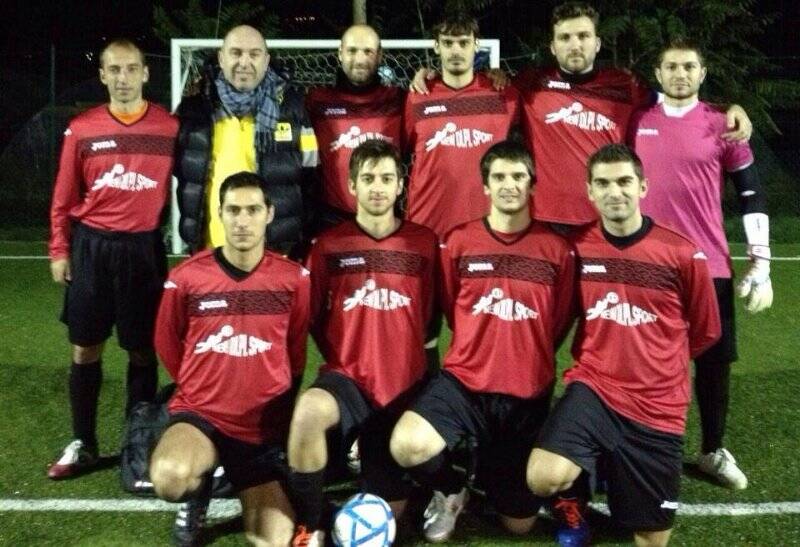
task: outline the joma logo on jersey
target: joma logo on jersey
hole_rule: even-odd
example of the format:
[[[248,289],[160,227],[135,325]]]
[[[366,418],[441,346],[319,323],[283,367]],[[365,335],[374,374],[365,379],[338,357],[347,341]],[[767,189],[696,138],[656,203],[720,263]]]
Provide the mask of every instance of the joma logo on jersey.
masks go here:
[[[659,133],[658,129],[654,128],[638,128],[637,133],[638,136],[657,136],[660,134]]]
[[[464,128],[459,129],[454,122],[447,122],[443,128],[435,133],[433,137],[426,141],[426,151],[430,151],[440,145],[461,148],[473,148],[492,141],[493,139],[493,134],[484,132],[478,129]]]
[[[136,192],[144,190],[154,189],[158,186],[157,182],[139,173],[131,172],[125,172],[125,168],[122,164],[116,163],[109,172],[104,173],[101,177],[95,180],[91,191],[96,191],[105,187],[128,191],[132,191]]]
[[[620,297],[616,292],[610,291],[605,297],[598,300],[595,305],[587,310],[586,315],[586,321],[598,319],[610,320],[623,326],[635,327],[643,324],[656,322],[658,318],[656,315],[636,306],[630,304],[626,302],[620,302]]]
[[[244,334],[234,334],[234,330],[232,326],[224,324],[219,333],[209,335],[207,339],[196,344],[194,354],[200,354],[210,352],[229,355],[235,357],[245,357],[254,356],[270,350],[273,344],[263,340],[255,336]]]
[[[340,259],[339,266],[343,268],[347,267],[360,266],[366,265],[366,261],[364,257],[356,256],[358,257],[349,257]]]
[[[443,113],[447,112],[446,106],[442,104],[443,105],[433,105],[425,107],[423,113],[425,115]]]
[[[576,126],[583,130],[594,131],[606,131],[616,129],[616,124],[605,115],[586,109],[580,102],[576,101],[569,106],[561,108],[555,112],[547,114],[545,118],[545,123],[550,124],[556,123],[560,121],[568,125]]]
[[[522,303],[505,296],[503,290],[499,288],[493,288],[489,294],[480,298],[477,304],[473,305],[472,315],[486,314],[493,315],[505,321],[521,321],[538,318],[539,313]]]
[[[595,273],[599,273],[603,274],[607,273],[606,267],[602,264],[584,264],[582,267],[582,273],[587,274]]]
[[[106,140],[104,141],[99,141],[91,143],[91,151],[95,151],[103,149],[109,149],[118,147],[114,140]]]
[[[386,141],[391,143],[393,139],[378,132],[362,132],[361,128],[357,126],[351,126],[346,133],[340,134],[338,138],[330,143],[329,147],[330,151],[335,151],[343,148],[354,149],[365,141],[373,139]]]
[[[216,309],[227,308],[228,304],[226,300],[222,299],[218,300],[201,301],[198,307],[200,311],[212,309]]]
[[[379,310],[388,311],[409,306],[411,302],[411,298],[401,294],[396,291],[386,288],[378,288],[374,279],[367,279],[362,287],[356,290],[351,297],[345,299],[343,303],[343,311],[349,311],[359,306],[364,306]]]
[[[569,82],[557,81],[549,80],[547,87],[551,89],[557,89],[570,90],[571,86]]]
[[[470,272],[481,271],[494,271],[494,265],[490,262],[474,262],[468,264],[467,270]]]
[[[329,107],[325,109],[324,114],[326,116],[343,116],[347,114],[346,108],[338,107]]]

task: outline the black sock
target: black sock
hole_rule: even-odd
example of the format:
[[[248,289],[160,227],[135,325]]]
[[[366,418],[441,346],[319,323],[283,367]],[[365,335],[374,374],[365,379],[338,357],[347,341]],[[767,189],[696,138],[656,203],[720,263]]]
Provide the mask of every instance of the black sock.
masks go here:
[[[440,359],[438,347],[431,348],[425,348],[426,365],[428,374],[432,375],[441,369]]]
[[[324,469],[315,472],[305,473],[292,470],[289,475],[289,481],[290,497],[293,503],[296,514],[296,521],[298,525],[305,525],[308,530],[316,530],[321,528],[321,524],[324,505]]]
[[[158,369],[156,363],[144,366],[129,363],[127,374],[127,393],[126,416],[136,403],[143,401],[153,401],[157,392],[158,384]]]
[[[98,400],[102,381],[102,360],[96,362],[85,364],[72,363],[69,378],[69,393],[74,437],[83,441],[85,446],[97,447],[96,424]]]
[[[723,438],[725,431],[729,400],[730,363],[696,362],[695,373],[695,390],[700,416],[702,435],[702,453],[714,452],[723,446]]]
[[[407,470],[412,478],[419,483],[448,495],[454,494],[460,492],[465,485],[465,477],[453,469],[449,456],[449,451],[446,449],[440,453],[419,465],[408,468]]]

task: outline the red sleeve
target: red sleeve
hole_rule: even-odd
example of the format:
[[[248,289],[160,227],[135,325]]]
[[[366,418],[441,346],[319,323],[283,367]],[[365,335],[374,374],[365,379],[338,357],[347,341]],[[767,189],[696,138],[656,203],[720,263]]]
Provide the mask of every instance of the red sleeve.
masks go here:
[[[78,138],[73,132],[71,126],[65,131],[57,176],[55,182],[50,214],[51,226],[51,233],[49,245],[49,255],[51,259],[65,258],[69,256],[70,223],[69,211],[80,202],[80,187],[82,179],[82,172],[78,156],[77,145]]]
[[[713,284],[708,270],[706,256],[700,251],[696,251],[684,267],[683,276],[684,289],[683,302],[689,325],[689,342],[690,356],[693,358],[700,354],[718,340],[721,334],[721,328],[718,305]]]
[[[448,246],[449,241],[440,245],[439,256],[439,276],[438,291],[441,308],[452,330],[453,324],[453,309],[457,296],[458,286],[457,269]]]
[[[306,352],[310,313],[310,297],[311,283],[309,271],[303,267],[300,275],[294,297],[287,333],[287,347],[289,355],[292,376],[296,378],[302,376],[306,365]]]
[[[321,320],[320,314],[324,310],[326,301],[325,288],[327,285],[327,276],[320,240],[316,239],[312,242],[312,246],[306,261],[306,268],[311,271],[310,306],[310,316],[311,330],[316,340],[322,340],[318,336]]]
[[[415,141],[413,135],[415,122],[413,112],[413,97],[411,93],[408,93],[405,100],[403,116],[403,122],[402,141],[405,148],[405,152],[412,155],[414,152]]]
[[[507,102],[509,103],[510,121],[511,119],[510,127],[514,127],[520,125],[520,115],[521,103],[520,94],[515,87],[509,85],[506,89]]]
[[[631,118],[627,128],[626,143],[630,148],[635,149],[636,139],[639,124],[645,110],[636,110],[631,116]]]
[[[154,340],[155,349],[166,369],[174,381],[178,381],[179,374],[183,357],[184,342],[187,324],[186,308],[184,302],[184,289],[170,278],[164,285],[156,321]]]
[[[574,249],[571,249],[566,252],[561,264],[558,276],[556,280],[555,293],[554,326],[553,335],[554,333],[557,349],[566,336],[571,326],[575,316],[576,276],[576,261]]]

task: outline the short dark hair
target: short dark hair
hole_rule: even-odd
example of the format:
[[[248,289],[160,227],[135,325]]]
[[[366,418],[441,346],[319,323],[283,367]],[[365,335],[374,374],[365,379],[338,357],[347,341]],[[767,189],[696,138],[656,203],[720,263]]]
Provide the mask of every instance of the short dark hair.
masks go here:
[[[113,47],[115,47],[138,51],[143,66],[147,66],[145,55],[143,51],[136,42],[128,38],[115,38],[108,42],[101,51],[99,57],[99,64],[100,68],[103,68],[104,58],[106,51]]]
[[[263,193],[266,206],[270,207],[272,203],[266,190],[267,184],[265,179],[259,175],[251,172],[241,171],[227,177],[223,182],[220,188],[219,194],[220,206],[224,205],[224,198],[227,192],[235,189],[252,187],[261,189]]]
[[[479,38],[479,27],[477,22],[474,18],[462,13],[448,15],[440,22],[433,27],[431,31],[434,40],[438,40],[439,36],[444,35],[457,36],[472,34],[475,38]]]
[[[641,181],[644,177],[642,162],[636,153],[629,147],[623,144],[610,144],[604,146],[595,152],[589,159],[587,165],[587,181],[591,184],[592,176],[592,171],[595,165],[599,164],[628,162],[632,164],[636,175]]]
[[[581,2],[567,2],[554,8],[551,18],[551,30],[562,21],[582,17],[588,17],[592,22],[596,31],[599,23],[599,14],[596,9],[587,3]]]
[[[660,51],[657,62],[657,66],[660,66],[663,61],[665,53],[668,51],[673,50],[694,51],[697,55],[701,66],[705,66],[705,56],[702,48],[697,42],[689,38],[682,36],[678,36],[671,39]]]
[[[496,143],[487,150],[482,157],[480,163],[480,167],[483,184],[488,186],[488,179],[491,166],[494,161],[498,159],[503,159],[507,161],[524,163],[531,177],[531,183],[535,183],[535,173],[532,156],[524,145],[517,141],[513,140],[507,140]]]
[[[381,139],[369,139],[362,143],[352,151],[349,162],[349,178],[353,181],[357,180],[359,173],[367,161],[377,161],[384,158],[391,158],[395,162],[398,178],[401,176],[401,159],[399,151],[396,146],[385,140]]]

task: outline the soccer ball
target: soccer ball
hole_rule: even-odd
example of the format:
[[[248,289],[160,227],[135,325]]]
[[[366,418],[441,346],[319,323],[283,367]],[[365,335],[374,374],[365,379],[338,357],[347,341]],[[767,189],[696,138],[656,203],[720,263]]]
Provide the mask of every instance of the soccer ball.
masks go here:
[[[372,547],[389,547],[395,539],[396,525],[394,517],[390,507],[382,498],[374,495],[361,493],[352,497],[346,502],[335,516],[332,533],[332,538],[335,545],[341,547],[353,547],[357,546]]]

